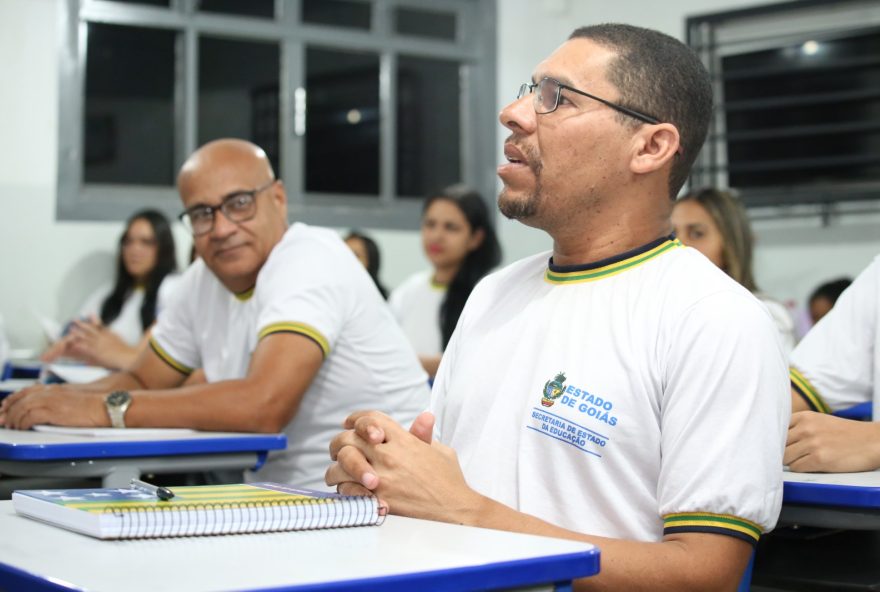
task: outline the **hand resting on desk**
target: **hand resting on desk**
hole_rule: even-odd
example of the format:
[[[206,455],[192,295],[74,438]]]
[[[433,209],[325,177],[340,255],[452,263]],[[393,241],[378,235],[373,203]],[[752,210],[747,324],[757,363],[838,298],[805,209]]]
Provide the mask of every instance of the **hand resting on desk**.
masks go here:
[[[880,468],[880,423],[845,419],[830,415],[811,411],[801,411],[793,413],[788,432],[783,462],[796,472],[860,472]]]
[[[44,385],[40,384],[29,387],[8,396],[0,402],[0,426],[16,429],[30,429],[33,425],[44,424],[71,426],[109,426],[109,420],[104,403],[104,399],[107,393],[103,390],[91,390],[79,385]]]

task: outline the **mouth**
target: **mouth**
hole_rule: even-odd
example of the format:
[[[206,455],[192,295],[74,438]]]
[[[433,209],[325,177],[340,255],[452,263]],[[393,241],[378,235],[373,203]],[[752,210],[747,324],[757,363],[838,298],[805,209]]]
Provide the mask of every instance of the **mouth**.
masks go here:
[[[508,142],[504,144],[504,155],[508,163],[515,165],[528,165],[528,161],[524,153],[512,143]]]
[[[435,245],[429,245],[427,248],[428,253],[436,255],[442,253],[443,250],[441,246]]]

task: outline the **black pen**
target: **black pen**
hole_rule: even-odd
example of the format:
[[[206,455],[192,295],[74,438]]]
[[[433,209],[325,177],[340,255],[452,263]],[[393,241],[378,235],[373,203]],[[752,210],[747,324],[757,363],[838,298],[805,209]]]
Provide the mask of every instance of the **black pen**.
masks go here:
[[[156,496],[160,501],[167,501],[174,497],[174,493],[166,487],[156,486],[137,479],[131,479],[130,486],[133,489]]]

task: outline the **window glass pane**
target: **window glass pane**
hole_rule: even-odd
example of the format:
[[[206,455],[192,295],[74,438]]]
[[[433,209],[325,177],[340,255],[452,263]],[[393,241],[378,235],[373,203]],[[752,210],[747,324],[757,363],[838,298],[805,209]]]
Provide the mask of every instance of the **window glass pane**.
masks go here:
[[[275,0],[199,0],[198,7],[199,11],[247,16],[269,18],[275,18]]]
[[[301,20],[306,23],[356,28],[369,30],[371,26],[371,7],[369,3],[349,0],[302,0],[302,11]]]
[[[460,182],[460,94],[459,63],[448,61],[401,56],[398,62],[397,85],[397,191],[398,195],[422,197],[449,184]]]
[[[259,145],[265,150],[279,176],[279,90],[280,50],[277,43],[266,43],[221,39],[202,36],[199,42],[198,144],[202,144],[211,140],[223,137],[232,137],[250,140]]]
[[[377,55],[308,48],[306,54],[307,89],[306,100],[306,191],[378,195],[379,190],[379,59]]]
[[[164,30],[88,23],[86,69],[84,151],[84,178],[86,182],[164,185],[173,185],[174,167],[174,112],[175,32]]]
[[[420,10],[408,8],[396,8],[394,12],[395,31],[404,34],[423,37],[452,40],[456,40],[456,17],[454,13],[450,13]]]

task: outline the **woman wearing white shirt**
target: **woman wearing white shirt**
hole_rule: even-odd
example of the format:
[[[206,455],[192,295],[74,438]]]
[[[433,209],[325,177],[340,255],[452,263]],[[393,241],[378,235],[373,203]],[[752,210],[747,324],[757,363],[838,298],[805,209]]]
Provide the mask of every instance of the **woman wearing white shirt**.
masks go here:
[[[174,274],[176,270],[175,246],[169,222],[162,214],[154,210],[144,210],[133,215],[127,222],[126,230],[120,239],[115,284],[103,286],[89,297],[80,312],[80,318],[71,322],[67,335],[50,347],[43,357],[45,362],[61,357],[70,358],[94,365],[115,369],[125,368],[130,365],[148,336],[148,332],[173,289],[177,278]]]
[[[424,251],[433,268],[414,274],[390,294],[389,303],[395,316],[415,349],[423,366],[431,377],[435,375],[443,352],[451,336],[466,301],[476,283],[501,261],[501,251],[485,202],[477,192],[461,186],[453,186],[427,199],[423,206],[421,233]]]

